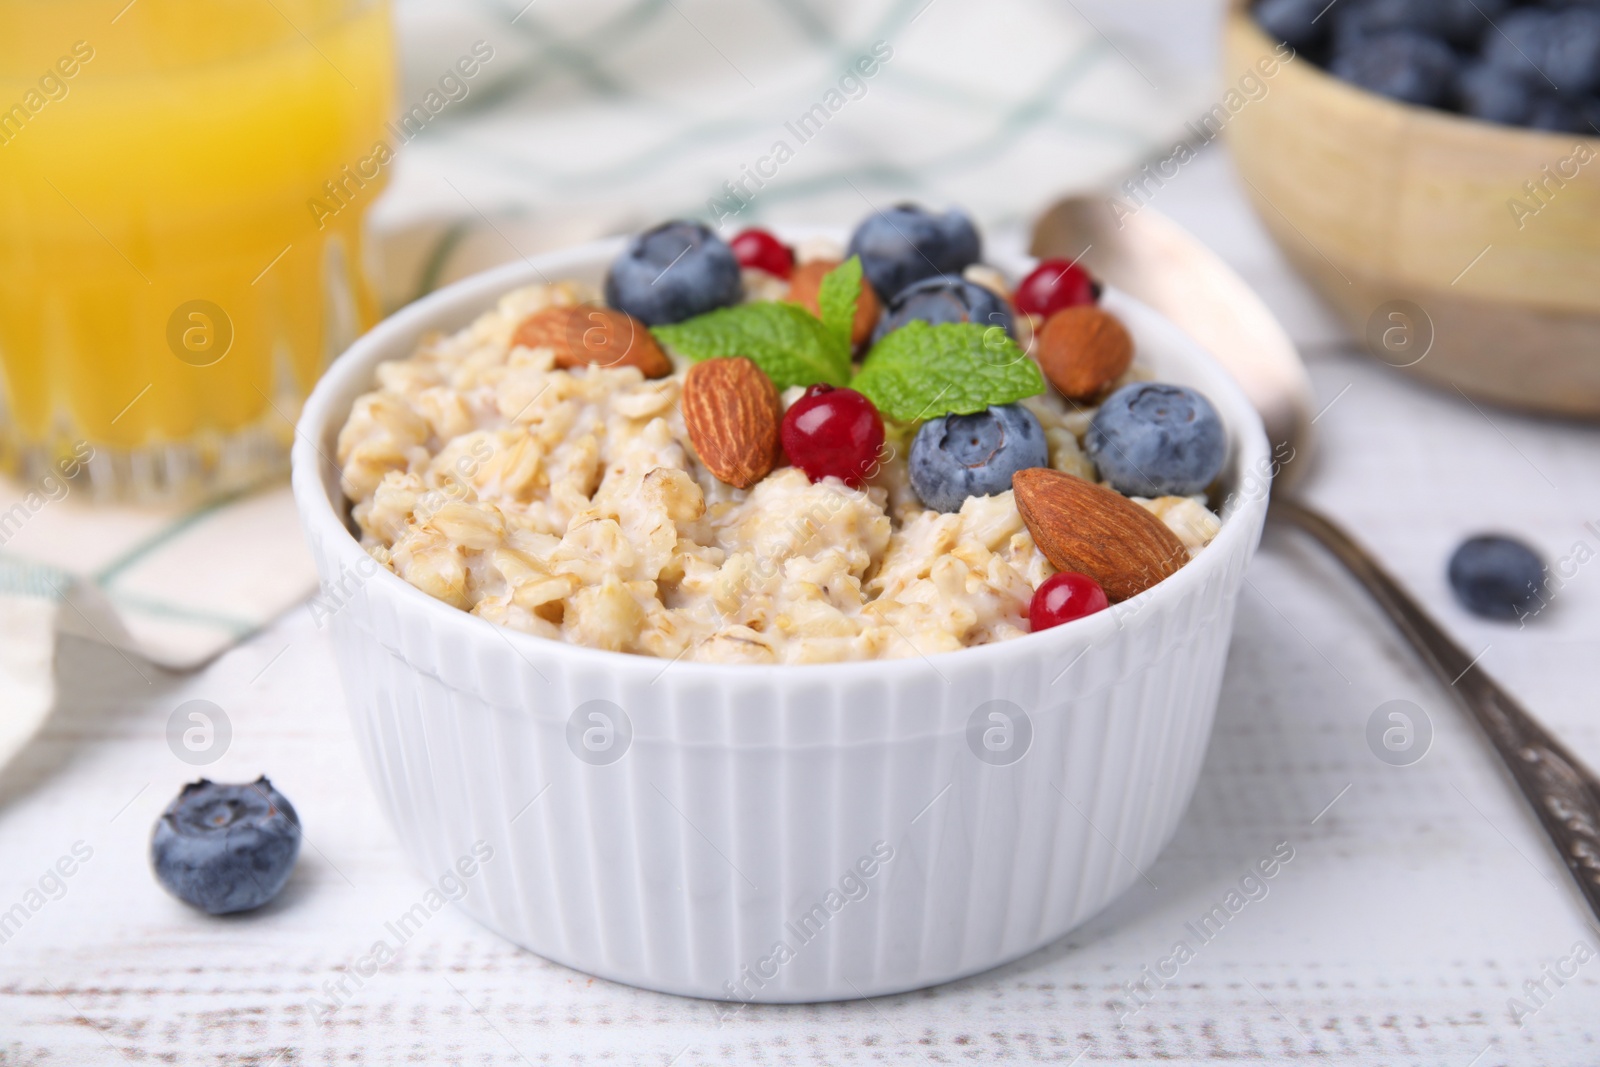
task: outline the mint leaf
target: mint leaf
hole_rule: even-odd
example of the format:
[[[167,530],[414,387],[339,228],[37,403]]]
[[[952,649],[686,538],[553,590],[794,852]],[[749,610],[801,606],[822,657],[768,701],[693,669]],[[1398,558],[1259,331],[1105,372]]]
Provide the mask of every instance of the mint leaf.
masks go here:
[[[987,327],[974,323],[932,325],[915,320],[887,335],[872,349],[851,387],[867,395],[885,417],[903,422],[934,418],[950,413],[970,414],[990,406],[1007,404],[1043,392],[1046,385],[1037,366],[998,326]]]
[[[821,322],[843,345],[848,357],[854,322],[861,291],[862,267],[859,256],[853,256],[824,276],[820,285],[818,300]]]
[[[696,361],[725,356],[747,356],[771,378],[779,391],[793,385],[810,385],[824,382],[837,386],[847,385],[850,377],[849,345],[840,346],[835,335],[816,318],[798,305],[766,301],[739,305],[710,312],[680,323],[655,327],[651,332],[661,342],[683,356]]]

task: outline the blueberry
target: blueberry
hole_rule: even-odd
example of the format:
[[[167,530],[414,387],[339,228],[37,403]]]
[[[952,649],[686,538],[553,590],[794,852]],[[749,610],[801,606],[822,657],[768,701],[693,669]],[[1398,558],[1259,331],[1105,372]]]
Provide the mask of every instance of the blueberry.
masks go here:
[[[1492,63],[1506,70],[1520,74],[1536,87],[1553,88],[1563,93],[1579,95],[1600,90],[1600,10],[1588,7],[1569,7],[1559,10],[1526,7],[1511,14],[1500,23],[1501,32],[1488,37],[1484,55]]]
[[[220,784],[203,779],[185,786],[156,823],[152,837],[151,860],[157,878],[172,895],[213,915],[254,909],[273,899],[284,886],[295,863],[300,845],[300,827],[293,807],[264,776],[252,784]]]
[[[1262,0],[1255,8],[1255,18],[1265,32],[1302,52],[1312,52],[1321,46],[1331,20],[1319,17],[1327,7],[1327,0]]]
[[[1593,96],[1582,99],[1578,104],[1579,114],[1582,124],[1578,131],[1589,136],[1600,136],[1600,97]]]
[[[1479,535],[1464,541],[1451,556],[1448,566],[1448,579],[1457,598],[1468,611],[1484,617],[1500,619],[1517,619],[1526,614],[1526,609],[1536,600],[1545,577],[1543,561],[1535,551],[1520,541],[1505,536]]]
[[[1437,19],[1438,31],[1453,44],[1462,48],[1475,48],[1493,29],[1494,21],[1500,19],[1511,5],[1509,0],[1434,0],[1434,6],[1440,10]]]
[[[1507,6],[1506,0],[1344,0],[1332,8],[1324,21],[1333,21],[1336,50],[1340,52],[1357,47],[1367,38],[1399,30],[1409,31],[1441,39],[1462,48],[1474,48]]]
[[[1545,72],[1563,94],[1582,95],[1600,90],[1600,11],[1592,7],[1571,7],[1556,14],[1556,43],[1547,55],[1548,65]]]
[[[1539,72],[1551,46],[1556,12],[1545,8],[1532,7],[1519,9],[1500,21],[1497,34],[1485,40],[1483,54],[1486,61],[1499,69],[1542,82]]]
[[[904,204],[870,215],[858,225],[850,240],[847,255],[860,255],[864,273],[880,298],[886,302],[912,283],[934,275],[958,274],[981,257],[981,242],[975,226],[966,214],[956,209],[938,216],[914,204]]]
[[[1119,492],[1133,496],[1193,495],[1205,489],[1220,473],[1226,454],[1226,437],[1218,412],[1202,394],[1183,386],[1151,383],[1132,383],[1117,390],[1108,397],[1092,419],[1087,438],[1087,450],[1100,472]]]
[[[606,302],[650,326],[674,323],[741,301],[742,293],[740,266],[731,248],[707,227],[694,221],[672,221],[633,237],[609,269],[605,284]]]
[[[1530,128],[1559,132],[1588,132],[1587,117],[1581,101],[1549,92],[1536,94],[1524,122]]]
[[[1336,76],[1374,92],[1403,102],[1425,106],[1442,106],[1454,98],[1458,61],[1450,47],[1440,40],[1411,31],[1400,30],[1382,33],[1339,49],[1330,68]]]
[[[1523,77],[1486,62],[1479,62],[1463,71],[1459,86],[1459,104],[1465,114],[1487,121],[1520,126],[1527,121],[1533,109],[1534,97]]]
[[[964,415],[948,415],[928,421],[919,429],[910,450],[909,471],[913,488],[926,507],[947,513],[959,511],[967,497],[995,495],[1009,490],[1016,471],[1048,465],[1048,451],[1042,427],[1035,416],[1023,406],[1012,404],[988,407],[986,411]]]
[[[1014,336],[1013,312],[1008,302],[991,290],[954,275],[939,275],[913,283],[898,293],[889,302],[874,331],[873,344],[890,332],[916,320],[937,324],[969,322],[1003,327],[1008,336]]]

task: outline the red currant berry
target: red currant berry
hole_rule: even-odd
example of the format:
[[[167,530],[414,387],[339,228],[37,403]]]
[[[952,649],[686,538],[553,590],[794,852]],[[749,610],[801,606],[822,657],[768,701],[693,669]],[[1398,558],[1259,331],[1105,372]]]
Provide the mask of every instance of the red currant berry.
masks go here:
[[[741,267],[760,269],[779,278],[790,279],[794,264],[794,258],[792,250],[767,231],[759,229],[747,229],[734,237],[730,243],[733,252]]]
[[[1064,308],[1094,304],[1098,301],[1099,287],[1087,270],[1066,259],[1046,259],[1019,284],[1012,301],[1018,311],[1046,318]]]
[[[1045,580],[1034,593],[1029,610],[1030,630],[1037,632],[1104,610],[1109,606],[1107,595],[1095,580],[1081,573],[1061,572]]]
[[[813,483],[832,475],[858,488],[874,473],[885,438],[883,421],[877,409],[867,397],[854,390],[819,384],[811,387],[786,412],[781,425],[782,445],[790,461],[804,471]]]

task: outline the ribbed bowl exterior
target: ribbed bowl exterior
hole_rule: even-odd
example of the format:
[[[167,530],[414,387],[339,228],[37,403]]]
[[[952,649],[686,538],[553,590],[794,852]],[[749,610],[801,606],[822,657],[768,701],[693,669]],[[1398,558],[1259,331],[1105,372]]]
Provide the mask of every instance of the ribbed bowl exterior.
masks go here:
[[[885,662],[792,667],[721,666],[606,653],[514,634],[433,600],[372,563],[348,531],[331,456],[338,429],[379,359],[403,356],[423,331],[459,327],[505,290],[539,276],[579,276],[608,261],[613,246],[591,247],[464,281],[382,324],[338,363],[308,403],[295,453],[295,492],[325,587],[324,601],[360,752],[395,830],[419,871],[485,925],[545,957],[605,978],[661,991],[733,1001],[817,1001],[911,990],[981,971],[1046,945],[1105,906],[1145,872],[1172,834],[1195,785],[1212,724],[1238,591],[1264,521],[1265,493],[1236,492],[1218,540],[1179,573],[1145,594],[1083,621],[993,646]],[[1250,407],[1207,357],[1146,309],[1110,296],[1159,370],[1206,390],[1234,436],[1230,481],[1265,462],[1266,445]]]

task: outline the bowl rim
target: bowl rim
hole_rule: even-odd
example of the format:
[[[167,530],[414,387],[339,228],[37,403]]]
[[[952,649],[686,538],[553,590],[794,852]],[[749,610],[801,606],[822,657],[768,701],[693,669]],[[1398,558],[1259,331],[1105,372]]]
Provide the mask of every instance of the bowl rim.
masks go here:
[[[955,663],[974,669],[1000,665],[1007,657],[1030,653],[1053,658],[1064,652],[1103,646],[1122,628],[1125,614],[1143,615],[1150,606],[1183,600],[1237,556],[1249,554],[1265,520],[1268,491],[1242,493],[1237,485],[1252,471],[1269,470],[1270,452],[1262,422],[1236,382],[1207,351],[1158,312],[1109,286],[1106,293],[1179,343],[1181,361],[1204,367],[1217,382],[1205,392],[1229,428],[1234,507],[1222,515],[1219,533],[1203,552],[1155,586],[1109,609],[1041,632],[982,645],[895,658],[799,664],[734,664],[693,661],[614,651],[547,639],[508,628],[437,600],[381,565],[362,580],[378,582],[412,610],[432,613],[434,625],[447,626],[465,640],[487,640],[494,634],[537,671],[536,660],[560,658],[572,664],[615,674],[620,684],[646,678],[651,684],[671,667],[684,682],[803,684],[871,674],[887,684],[925,677]],[[306,536],[344,572],[371,560],[339,512],[349,507],[339,487],[337,465],[322,452],[321,442],[335,439],[350,411],[338,401],[358,377],[370,392],[377,363],[407,357],[432,324],[444,320],[469,322],[515,287],[561,279],[564,271],[590,269],[615,257],[628,237],[613,237],[521,259],[463,278],[399,309],[364,334],[330,364],[310,394],[296,424],[291,456],[293,494]],[[773,226],[774,231],[790,241],[843,233],[835,227]],[[1019,278],[1036,259],[1020,256],[983,261]]]

